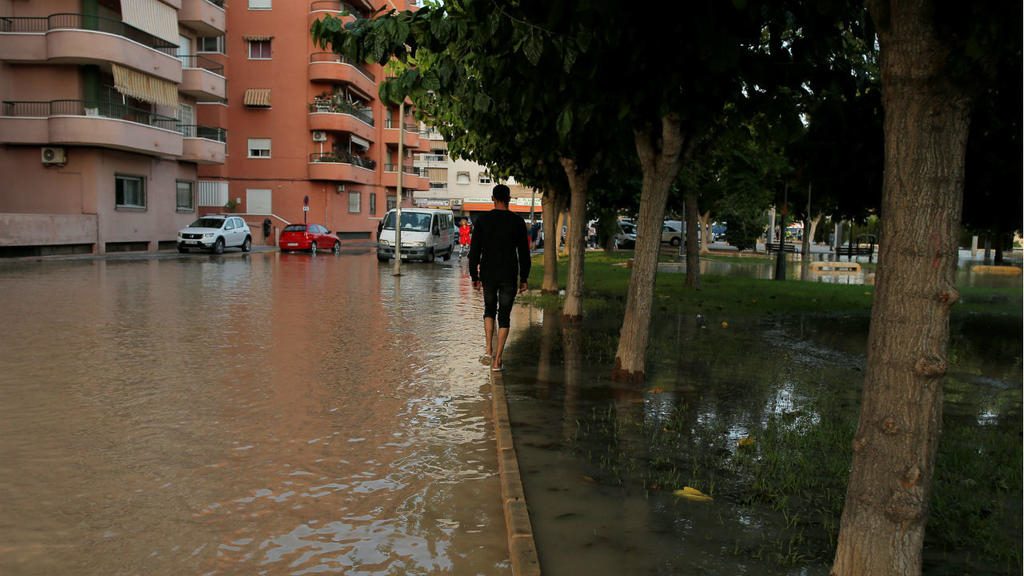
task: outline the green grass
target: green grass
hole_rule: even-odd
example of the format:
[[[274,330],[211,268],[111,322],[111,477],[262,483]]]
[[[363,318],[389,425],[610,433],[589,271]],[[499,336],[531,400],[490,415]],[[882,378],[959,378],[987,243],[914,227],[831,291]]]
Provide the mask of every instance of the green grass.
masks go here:
[[[702,275],[700,291],[684,288],[685,274],[661,272],[657,274],[655,291],[656,311],[694,313],[711,313],[716,316],[745,317],[773,314],[807,313],[812,314],[869,314],[875,287],[867,285],[843,285],[794,281],[783,282],[728,276]],[[631,251],[610,252],[590,252],[586,254],[584,278],[585,293],[584,307],[587,311],[625,301],[631,270],[622,265],[634,255]],[[1022,317],[1020,289],[961,287],[962,301],[954,307],[954,314],[980,314]],[[529,283],[531,289],[539,289],[543,278],[543,258],[536,256]],[[557,305],[558,297],[534,295],[530,297],[533,304],[546,307]],[[567,258],[559,258],[559,285],[564,288],[568,266]],[[738,261],[751,262],[751,258],[713,256],[714,259],[733,258]]]

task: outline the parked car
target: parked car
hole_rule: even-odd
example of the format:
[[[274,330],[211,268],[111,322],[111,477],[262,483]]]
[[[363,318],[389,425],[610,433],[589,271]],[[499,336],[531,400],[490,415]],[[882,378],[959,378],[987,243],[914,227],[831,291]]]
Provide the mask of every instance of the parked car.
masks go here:
[[[340,240],[335,236],[325,226],[317,224],[290,224],[284,228],[278,241],[280,251],[308,251],[315,255],[320,250],[329,250],[335,254],[340,254]]]
[[[220,255],[227,247],[239,247],[244,252],[250,252],[252,241],[251,232],[245,220],[238,216],[222,215],[207,215],[198,219],[187,227],[180,230],[177,235],[177,250],[183,254],[193,248],[207,250]]]
[[[684,232],[684,228],[681,221],[670,221],[672,220],[663,222],[661,243],[668,243],[674,247],[678,247],[682,242],[682,236]]]

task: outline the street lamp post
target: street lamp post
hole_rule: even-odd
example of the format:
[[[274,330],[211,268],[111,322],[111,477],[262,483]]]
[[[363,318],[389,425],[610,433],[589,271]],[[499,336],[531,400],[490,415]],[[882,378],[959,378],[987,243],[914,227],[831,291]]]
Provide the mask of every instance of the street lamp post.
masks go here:
[[[404,96],[399,108],[399,132],[398,149],[397,153],[398,157],[398,165],[396,207],[395,230],[395,261],[393,271],[394,276],[401,276],[401,221],[402,211],[401,207],[403,190],[403,168],[402,164],[403,160],[404,122]]]

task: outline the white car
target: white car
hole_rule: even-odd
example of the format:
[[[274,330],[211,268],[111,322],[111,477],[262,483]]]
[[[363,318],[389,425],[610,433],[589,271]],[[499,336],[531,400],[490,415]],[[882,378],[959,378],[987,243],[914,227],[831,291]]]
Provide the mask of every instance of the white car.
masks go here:
[[[683,222],[679,221],[670,220],[663,222],[661,242],[664,243],[669,243],[671,246],[676,247],[682,243],[682,236],[684,232]]]
[[[239,247],[244,252],[249,252],[252,244],[251,232],[246,222],[241,217],[226,215],[208,215],[199,218],[187,227],[180,230],[177,236],[177,247],[179,252],[184,253],[193,248],[207,250],[217,254],[223,253],[224,249],[230,247]]]

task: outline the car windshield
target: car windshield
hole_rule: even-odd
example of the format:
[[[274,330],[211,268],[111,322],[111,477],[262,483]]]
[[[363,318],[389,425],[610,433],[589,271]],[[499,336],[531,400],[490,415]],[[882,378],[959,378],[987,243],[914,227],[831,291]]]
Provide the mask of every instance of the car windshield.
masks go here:
[[[627,234],[631,234],[635,233],[635,229],[632,224],[624,223],[620,223],[620,227],[623,233]]]
[[[283,232],[303,232],[307,229],[305,225],[292,224],[287,226],[283,229]]]
[[[220,218],[200,218],[192,223],[189,227],[198,228],[213,228],[218,229],[222,227],[226,219]]]
[[[431,215],[422,213],[412,212],[403,212],[401,217],[402,229],[404,231],[428,232],[430,229]],[[383,228],[393,230],[394,228],[394,212],[389,212],[385,219]]]

